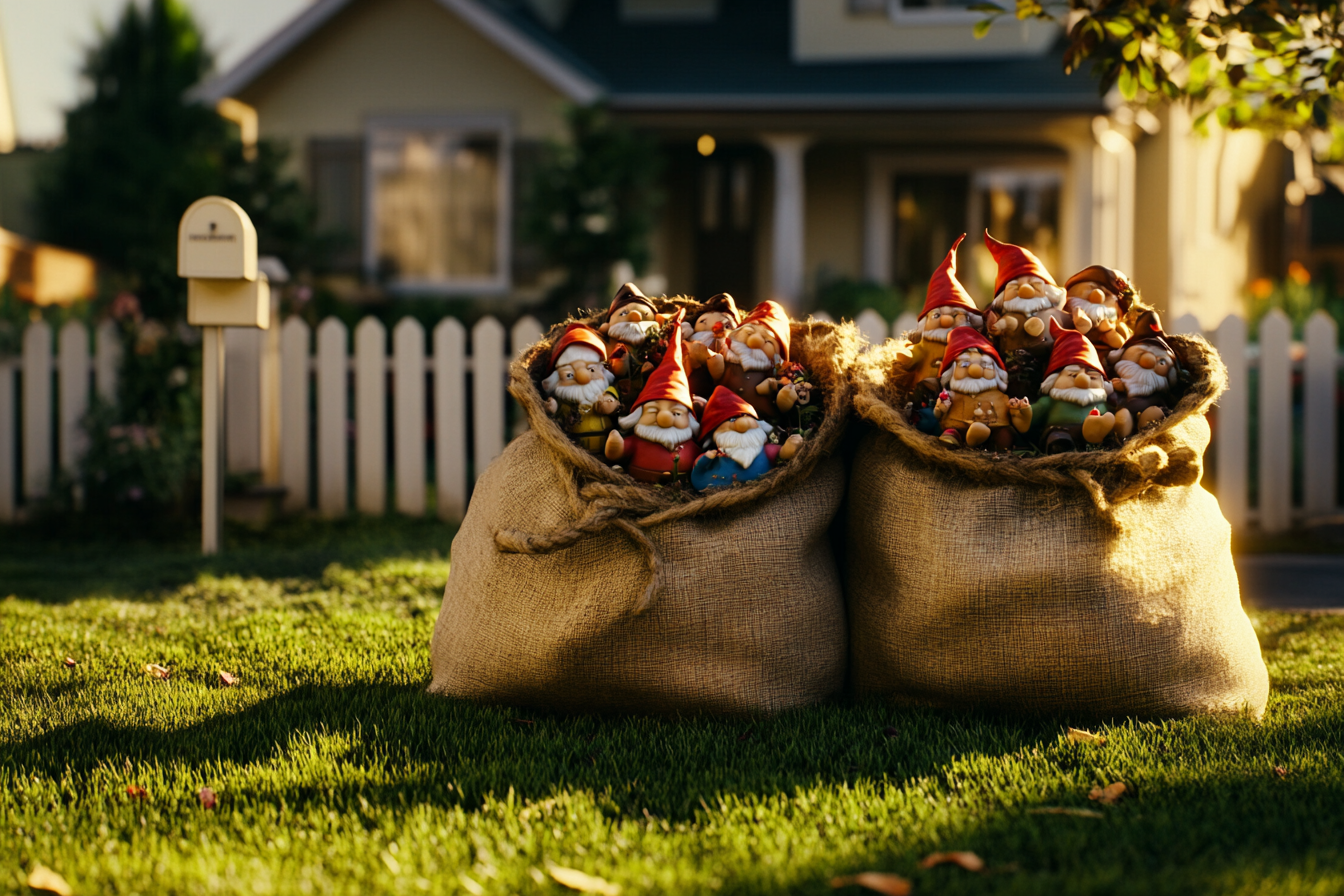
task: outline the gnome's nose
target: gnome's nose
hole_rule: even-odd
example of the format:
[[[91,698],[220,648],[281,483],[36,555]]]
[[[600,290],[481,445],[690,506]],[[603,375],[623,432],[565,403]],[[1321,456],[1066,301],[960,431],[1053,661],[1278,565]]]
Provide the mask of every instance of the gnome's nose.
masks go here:
[[[746,343],[749,348],[759,350],[764,348],[765,340],[758,334],[752,333],[747,339]]]
[[[670,410],[660,410],[656,418],[659,428],[671,428],[674,423],[674,416]]]
[[[1018,286],[1017,291],[1018,296],[1022,298],[1033,298],[1036,294],[1034,287],[1028,283],[1023,283]]]
[[[1105,295],[1100,288],[1095,288],[1088,294],[1088,300],[1094,304],[1102,304],[1105,300]]]
[[[949,328],[953,326],[955,320],[952,314],[948,313],[943,313],[940,317],[939,321],[942,328]]]
[[[756,422],[753,418],[744,415],[736,419],[733,424],[733,428],[740,433],[745,433],[752,429],[756,429]]]
[[[973,363],[967,368],[967,373],[970,378],[976,379],[981,378],[983,371],[981,365]]]
[[[579,385],[585,385],[590,381],[591,377],[589,371],[583,367],[577,367],[573,369],[574,378]]]
[[[1082,389],[1090,388],[1090,381],[1087,373],[1083,372],[1079,372],[1075,377],[1075,387]]]
[[[1150,353],[1145,352],[1140,355],[1138,362],[1142,368],[1150,370],[1156,366],[1156,357]]]

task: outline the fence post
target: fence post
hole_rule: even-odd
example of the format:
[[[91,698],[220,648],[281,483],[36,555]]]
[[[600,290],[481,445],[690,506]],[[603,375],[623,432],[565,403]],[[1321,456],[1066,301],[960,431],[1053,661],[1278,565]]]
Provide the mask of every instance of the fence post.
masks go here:
[[[1336,366],[1337,326],[1325,310],[1317,310],[1308,319],[1305,332],[1306,354],[1304,369],[1303,493],[1305,514],[1308,520],[1334,514],[1336,499],[1336,452],[1337,430],[1336,415],[1337,373]]]
[[[425,330],[415,318],[405,317],[396,325],[393,332],[394,434],[394,472],[396,508],[398,512],[413,516],[423,516],[426,508],[425,378]]]
[[[281,326],[280,343],[280,482],[285,488],[284,509],[289,512],[306,510],[309,504],[310,423],[310,329],[306,322],[297,316],[292,316]]]
[[[230,473],[253,473],[262,470],[262,409],[261,355],[266,331],[252,328],[226,327],[224,331],[225,352],[228,360],[225,370],[225,420],[226,470]]]
[[[317,433],[318,507],[324,516],[331,518],[344,516],[348,508],[348,464],[347,405],[348,372],[347,361],[347,327],[337,318],[327,318],[318,326],[317,345]]]
[[[52,334],[50,326],[43,320],[29,324],[24,334],[22,346],[23,394],[23,479],[25,496],[30,499],[45,496],[51,481],[52,427]]]
[[[13,522],[16,518],[17,503],[16,484],[16,464],[18,429],[16,416],[14,364],[9,359],[0,357],[0,522]]]
[[[449,316],[440,321],[433,330],[435,458],[437,516],[444,521],[460,521],[464,515],[467,497],[467,420],[465,386],[466,331],[461,322]]]
[[[355,427],[356,507],[362,514],[381,515],[387,511],[386,481],[387,477],[386,439],[387,435],[386,397],[387,383],[386,330],[379,320],[367,316],[357,326],[355,332]]]
[[[121,344],[119,330],[114,322],[107,320],[99,325],[96,331],[95,356],[94,365],[95,388],[99,397],[106,402],[112,402],[116,400],[117,378],[121,357]]]
[[[1237,315],[1228,315],[1214,333],[1214,343],[1228,371],[1228,388],[1217,404],[1217,494],[1220,506],[1233,531],[1240,533],[1246,529],[1248,513],[1249,439],[1249,369],[1247,361],[1247,330],[1245,321]]]
[[[1172,328],[1169,332],[1179,335],[1202,335],[1202,327],[1199,319],[1192,314],[1186,313],[1177,318],[1172,324]]]
[[[474,420],[474,480],[478,480],[490,463],[503,451],[505,430],[504,408],[505,344],[505,331],[503,325],[493,317],[483,317],[472,330],[472,353]]]
[[[856,319],[856,325],[866,341],[873,346],[878,346],[887,340],[888,325],[884,318],[873,309],[869,308],[862,311]]]
[[[87,438],[83,423],[88,409],[91,371],[88,328],[82,322],[71,320],[62,326],[59,335],[59,367],[60,423],[58,447],[61,468],[73,477],[86,450]]]
[[[816,310],[818,311],[811,312],[809,316],[815,320],[830,323],[835,323],[834,319],[830,314],[823,310]]]
[[[520,357],[524,351],[542,338],[545,334],[543,327],[535,317],[529,315],[521,318],[516,322],[511,331],[510,338],[514,358]],[[525,413],[518,407],[511,433],[511,438],[516,438],[529,428],[529,422]]]
[[[1277,308],[1270,311],[1260,322],[1260,385],[1258,406],[1259,424],[1259,504],[1261,530],[1266,533],[1280,533],[1290,529],[1292,522],[1291,466],[1292,408],[1290,343],[1292,322],[1282,310]]]
[[[906,311],[899,315],[892,325],[891,332],[892,336],[898,338],[917,327],[919,322],[917,318],[913,313]]]

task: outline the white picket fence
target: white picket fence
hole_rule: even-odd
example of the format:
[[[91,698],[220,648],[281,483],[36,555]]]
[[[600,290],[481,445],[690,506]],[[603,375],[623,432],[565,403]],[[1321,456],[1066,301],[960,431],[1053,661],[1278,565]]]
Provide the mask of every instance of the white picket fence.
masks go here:
[[[459,520],[465,512],[471,483],[527,423],[515,407],[511,428],[506,383],[509,360],[544,333],[539,321],[525,316],[509,332],[497,319],[484,317],[469,332],[456,318],[441,319],[428,336],[420,323],[408,317],[393,327],[390,356],[385,326],[369,317],[355,326],[352,355],[347,326],[331,317],[313,331],[302,319],[290,318],[274,333],[236,330],[229,333],[226,403],[229,455],[259,467],[269,481],[286,487],[285,509],[341,517],[352,509],[372,516],[394,511],[418,517],[429,512],[428,453],[433,446],[435,511],[443,520]],[[1337,496],[1340,356],[1335,323],[1322,311],[1311,316],[1303,343],[1292,342],[1290,319],[1276,310],[1261,322],[1259,345],[1248,343],[1246,321],[1230,315],[1209,335],[1229,368],[1230,384],[1216,415],[1216,490],[1224,513],[1236,530],[1286,531],[1295,524],[1339,516]],[[0,522],[20,519],[23,507],[46,493],[56,467],[73,473],[86,440],[81,424],[92,388],[112,396],[118,362],[116,333],[106,323],[93,334],[74,321],[62,327],[53,346],[51,327],[39,321],[25,329],[20,358],[0,358]],[[1293,503],[1293,373],[1302,375],[1301,507]],[[914,328],[915,319],[907,314],[890,324],[870,309],[855,321],[872,344]],[[1257,457],[1259,502],[1250,507],[1251,371],[1258,371]],[[1188,316],[1175,320],[1170,332],[1198,332],[1198,320]]]

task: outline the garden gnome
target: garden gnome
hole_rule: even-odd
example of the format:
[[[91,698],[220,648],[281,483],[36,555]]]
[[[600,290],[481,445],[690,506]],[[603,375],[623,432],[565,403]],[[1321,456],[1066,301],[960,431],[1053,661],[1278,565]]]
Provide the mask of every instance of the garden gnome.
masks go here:
[[[723,355],[710,356],[706,365],[715,383],[740,396],[755,409],[760,419],[773,420],[779,412],[787,412],[798,402],[798,395],[794,385],[781,386],[773,374],[778,364],[789,359],[789,320],[782,307],[775,301],[764,301],[757,305],[739,325],[728,333],[728,348]]]
[[[1118,404],[1116,412],[1116,433],[1124,440],[1136,431],[1164,419],[1175,403],[1171,391],[1177,385],[1179,374],[1179,358],[1163,334],[1159,316],[1155,311],[1147,310],[1137,319],[1134,335],[1110,355],[1110,359],[1115,375],[1112,384]]]
[[[549,362],[550,372],[541,385],[547,397],[546,409],[579,446],[594,454],[601,455],[607,435],[614,427],[614,416],[620,409],[618,394],[614,385],[615,377],[605,366],[607,349],[600,333],[587,325],[575,323],[569,326],[551,350]]]
[[[625,283],[618,290],[607,312],[607,319],[598,328],[607,340],[609,366],[616,377],[621,398],[627,402],[639,393],[653,360],[650,356],[653,339],[662,325],[662,321],[650,299],[632,283]]]
[[[1048,455],[1082,448],[1084,442],[1093,445],[1101,443],[1115,427],[1115,415],[1107,408],[1107,399],[1112,386],[1106,377],[1099,357],[1092,343],[1075,330],[1067,330],[1052,320],[1051,325],[1054,340],[1039,399],[1031,405],[1034,428],[1043,429],[1042,448]]]
[[[1124,320],[1136,296],[1127,276],[1123,272],[1100,265],[1091,265],[1069,278],[1065,285],[1067,296],[1064,310],[1071,319],[1073,328],[1088,336],[1101,353],[1121,347],[1130,334]]]
[[[919,318],[919,326],[908,349],[899,353],[894,367],[906,391],[922,385],[929,396],[938,392],[938,381],[949,334],[956,327],[966,326],[977,329],[983,326],[984,320],[972,298],[956,277],[956,252],[965,237],[963,233],[956,241],[930,279],[923,308]]]
[[[995,297],[987,310],[988,332],[994,339],[1001,354],[1008,362],[1010,383],[1009,394],[1015,397],[1027,397],[1035,390],[1031,368],[1048,359],[1053,341],[1053,331],[1049,324],[1053,320],[1063,325],[1068,319],[1062,310],[1066,300],[1066,291],[1058,286],[1040,259],[1026,248],[996,240],[986,230],[984,240],[997,265]]]
[[[660,484],[670,484],[688,476],[699,453],[695,440],[701,426],[692,412],[692,398],[683,359],[680,325],[675,328],[661,363],[650,375],[630,414],[617,421],[621,429],[634,431],[629,437],[623,437],[618,430],[613,430],[606,440],[605,455],[610,462],[624,464],[629,474],[639,481]]]
[[[999,355],[987,338],[971,327],[957,327],[951,333],[941,369],[941,383],[944,390],[933,410],[943,430],[940,440],[953,447],[963,445],[1007,450],[1012,447],[1014,430],[1024,433],[1029,429],[1032,411],[1030,402],[1025,399],[1011,399],[1006,395],[1007,375]]]
[[[776,464],[789,461],[803,444],[802,435],[790,435],[782,445],[769,444],[768,437],[773,427],[759,418],[756,410],[739,396],[723,386],[717,386],[712,394],[701,415],[701,431],[705,436],[704,443],[709,449],[696,460],[691,475],[692,486],[700,491],[750,481],[764,475]]]
[[[722,355],[727,349],[727,333],[739,326],[741,316],[732,296],[726,292],[712,296],[694,318],[681,324],[687,358],[692,395],[709,398],[715,387],[714,381],[705,365],[711,354]]]

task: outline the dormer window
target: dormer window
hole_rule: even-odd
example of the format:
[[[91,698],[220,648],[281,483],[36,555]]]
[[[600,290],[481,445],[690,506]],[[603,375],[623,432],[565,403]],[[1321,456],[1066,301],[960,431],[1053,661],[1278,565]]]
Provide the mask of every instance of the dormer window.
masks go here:
[[[623,21],[635,23],[677,23],[710,22],[716,18],[719,4],[718,0],[620,0],[620,14]]]

